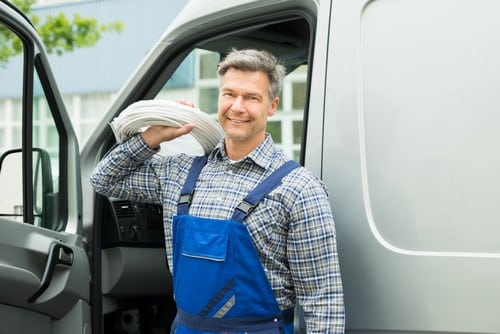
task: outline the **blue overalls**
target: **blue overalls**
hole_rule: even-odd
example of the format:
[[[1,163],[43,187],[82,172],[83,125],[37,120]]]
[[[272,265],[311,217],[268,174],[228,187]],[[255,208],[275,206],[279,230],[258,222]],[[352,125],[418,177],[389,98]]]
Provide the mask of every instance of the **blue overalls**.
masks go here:
[[[263,334],[282,333],[293,334],[293,308],[284,312],[280,310],[254,246],[251,237],[243,220],[267,194],[279,185],[283,177],[300,165],[290,160],[268,177],[243,200],[234,211],[232,219],[228,220],[212,219],[190,216],[188,212],[196,181],[207,160],[206,156],[196,158],[185,182],[177,208],[177,215],[173,219],[173,270],[174,292],[177,308],[177,315],[172,328],[172,333],[180,334],[189,333],[248,333]]]

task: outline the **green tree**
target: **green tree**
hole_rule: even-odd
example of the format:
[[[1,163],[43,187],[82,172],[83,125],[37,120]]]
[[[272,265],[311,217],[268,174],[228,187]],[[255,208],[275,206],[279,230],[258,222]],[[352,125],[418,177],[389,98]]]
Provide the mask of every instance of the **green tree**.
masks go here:
[[[122,32],[124,24],[118,21],[106,24],[99,24],[96,18],[85,18],[75,13],[71,21],[62,11],[57,16],[47,15],[43,21],[36,15],[32,13],[32,7],[36,0],[12,0],[13,3],[30,19],[42,40],[48,53],[61,55],[66,52],[70,52],[77,48],[94,46],[104,32]],[[20,40],[11,31],[0,26],[0,65],[4,65],[8,62],[9,58],[22,53],[22,45]]]

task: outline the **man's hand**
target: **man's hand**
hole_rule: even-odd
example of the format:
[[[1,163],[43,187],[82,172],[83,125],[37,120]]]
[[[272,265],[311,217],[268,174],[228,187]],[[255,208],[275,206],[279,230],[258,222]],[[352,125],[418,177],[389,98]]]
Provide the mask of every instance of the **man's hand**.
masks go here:
[[[153,125],[140,134],[145,142],[150,148],[156,148],[163,142],[169,141],[186,134],[190,133],[195,126],[192,124],[186,124],[179,128],[169,126],[157,125]]]
[[[179,128],[172,127],[168,126],[156,125],[151,126],[145,131],[141,135],[146,144],[151,148],[156,148],[163,142],[169,141],[186,134],[190,133],[195,126],[192,124],[187,124]],[[178,100],[175,102],[191,107],[195,107],[194,103],[182,100]]]

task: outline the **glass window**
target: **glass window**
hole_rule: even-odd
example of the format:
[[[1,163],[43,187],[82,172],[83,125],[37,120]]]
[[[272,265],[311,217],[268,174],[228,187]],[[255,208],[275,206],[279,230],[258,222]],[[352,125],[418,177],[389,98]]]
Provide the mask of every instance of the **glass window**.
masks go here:
[[[5,127],[0,127],[0,141],[1,143],[5,143],[7,139]],[[2,149],[0,147],[0,154],[2,153]],[[4,117],[3,119],[5,119]]]
[[[304,108],[307,90],[307,85],[305,81],[301,82],[293,82],[292,85],[292,97],[292,108],[294,109],[298,109],[302,110]]]
[[[51,113],[47,100],[44,95],[34,96],[33,113],[39,116],[33,123],[33,147],[34,151],[33,160],[33,181],[35,225],[44,227],[56,230],[60,228],[60,224],[59,213],[52,208],[58,208],[57,204],[59,191],[59,164],[60,136],[56,126],[55,121]],[[35,87],[41,87],[38,77],[35,73]]]
[[[4,151],[0,158],[0,217],[10,219],[21,222],[23,221],[23,186],[22,182],[23,178],[22,173],[22,154],[20,150],[7,150],[9,151]]]
[[[23,99],[23,56],[14,56],[2,61],[0,68],[0,107],[3,121],[0,125],[0,135],[2,139],[0,143],[0,215],[5,218],[21,222],[32,222],[29,218],[33,214],[33,224],[50,229],[58,229],[60,221],[57,216],[57,202],[59,174],[59,155],[60,143],[59,134],[37,75],[34,76],[32,116],[27,106],[23,109],[23,101],[29,101],[30,95]],[[23,151],[22,145],[23,139],[23,111],[27,117],[33,117],[32,129],[25,129],[32,137],[33,152]],[[32,167],[30,180],[33,187],[33,192],[24,192],[23,179],[23,170],[29,170],[24,158],[26,154],[32,156]],[[4,27],[0,25],[0,35],[10,33],[10,38],[22,44],[18,38]],[[31,203],[26,199],[32,197],[33,206],[29,208],[24,207],[25,203]]]
[[[8,133],[10,129],[10,134],[11,134],[7,139],[7,143],[11,142],[9,146],[8,144],[6,149],[10,147],[11,148],[21,148],[22,144],[22,129],[21,125],[13,124],[11,122],[11,127],[7,129]]]
[[[267,126],[267,132],[271,134],[273,141],[277,144],[282,143],[282,122],[278,121],[268,121]]]
[[[2,116],[2,120],[0,123],[0,191],[0,217],[23,222],[23,197],[22,172],[22,162],[20,150],[22,141],[22,132],[21,128],[22,112],[21,104],[23,68],[22,59],[22,55],[0,59],[0,108]],[[0,38],[2,42],[0,46],[1,53],[9,52],[10,48],[13,43],[21,43],[20,39],[4,26],[0,24]],[[12,150],[18,149],[17,153]]]
[[[13,106],[12,104],[11,120],[15,122],[21,122],[22,120],[22,105],[21,100],[17,98],[19,96],[15,95],[14,94],[14,98],[12,101]],[[21,70],[18,75],[22,75],[22,74]],[[22,86],[18,88],[22,89]],[[21,84],[20,80],[19,83]]]
[[[299,144],[299,146],[302,142],[303,134],[303,121],[301,120],[297,120],[299,121],[293,121],[293,144]]]
[[[219,55],[216,53],[202,53],[199,58],[200,64],[200,69],[199,71],[200,75],[200,79],[206,79],[211,78],[209,79],[217,78],[217,72],[213,70],[216,69],[219,61]]]
[[[205,88],[200,86],[199,91],[199,105],[198,105],[200,109],[208,113],[215,114],[217,113],[218,105],[218,89],[214,87],[209,87]]]

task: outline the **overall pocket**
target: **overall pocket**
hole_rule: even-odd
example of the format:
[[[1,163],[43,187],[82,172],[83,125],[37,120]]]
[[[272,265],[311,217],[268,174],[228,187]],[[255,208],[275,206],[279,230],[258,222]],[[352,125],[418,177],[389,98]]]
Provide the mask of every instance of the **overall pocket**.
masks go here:
[[[230,228],[226,221],[187,216],[174,217],[174,263],[173,272],[175,301],[180,308],[192,314],[199,314],[208,304],[213,303],[214,297],[220,291],[224,291],[224,287],[233,279],[233,269],[231,265],[229,250]],[[230,295],[233,291],[225,291]]]
[[[185,234],[183,240],[181,253],[183,256],[221,262],[226,260],[227,253],[228,239],[227,233],[215,233],[211,231],[202,230],[198,230],[198,228],[194,228],[194,229]]]

